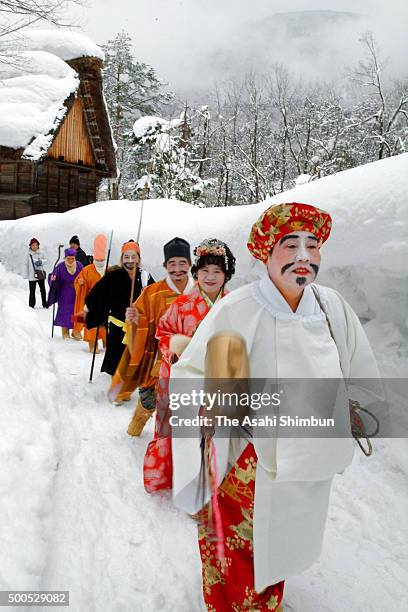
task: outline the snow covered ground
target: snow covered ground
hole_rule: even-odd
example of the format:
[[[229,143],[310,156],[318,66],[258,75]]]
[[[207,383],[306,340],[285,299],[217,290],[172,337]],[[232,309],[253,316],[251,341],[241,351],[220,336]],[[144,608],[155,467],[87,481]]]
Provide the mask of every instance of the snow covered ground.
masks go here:
[[[21,271],[29,239],[36,235],[50,262],[55,260],[56,245],[78,232],[87,253],[97,232],[115,230],[112,262],[117,261],[120,244],[137,233],[140,203],[116,202],[97,204],[63,214],[44,215],[0,223],[0,336],[1,340],[0,426],[3,433],[0,449],[0,589],[70,589],[72,612],[196,612],[202,611],[200,565],[193,522],[173,507],[167,494],[151,497],[144,493],[141,475],[142,458],[152,430],[151,424],[140,439],[130,439],[125,432],[134,405],[113,408],[106,399],[108,380],[97,365],[93,384],[88,383],[90,360],[87,344],[61,340],[59,328],[51,341],[51,311],[28,308],[28,283],[15,273]],[[376,440],[374,457],[367,459],[357,451],[352,466],[342,475],[335,478],[323,552],[319,562],[302,575],[287,581],[285,601],[289,611],[302,612],[405,612],[407,608],[408,561],[407,557],[408,475],[407,440]],[[335,230],[323,253],[322,281],[341,289],[361,316],[385,376],[407,376],[407,213],[404,199],[408,190],[407,154],[297,188],[283,197],[288,202],[296,198],[321,205],[334,213]],[[240,208],[201,210],[176,202],[148,202],[145,206],[141,245],[145,265],[160,279],[163,243],[176,234],[189,239],[193,245],[208,235],[224,238],[238,255],[237,284],[253,279],[260,270],[246,253],[245,244],[250,225],[266,204]]]
[[[61,340],[59,327],[55,329],[55,339],[51,340],[51,311],[27,308],[26,283],[0,266],[1,369],[8,374],[0,382],[0,426],[2,431],[0,485],[0,590],[29,589],[61,589],[70,591],[70,608],[73,612],[178,610],[185,612],[200,610],[200,566],[196,547],[195,524],[172,506],[167,495],[155,498],[145,494],[140,476],[145,447],[152,434],[152,424],[141,440],[130,439],[126,430],[134,405],[124,408],[111,406],[106,397],[108,376],[99,372],[102,355],[98,355],[93,384],[88,382],[91,359],[87,343]]]
[[[151,425],[139,440],[128,438],[126,429],[134,405],[113,408],[106,399],[107,376],[98,372],[102,355],[98,355],[94,383],[88,382],[91,359],[86,342],[62,341],[58,327],[53,341],[50,337],[51,312],[38,308],[33,311],[27,308],[27,291],[24,281],[0,267],[1,369],[8,374],[1,382],[0,426],[2,431],[0,487],[1,500],[0,527],[2,546],[0,553],[0,589],[61,589],[70,591],[70,609],[74,612],[193,612],[202,610],[200,567],[194,523],[171,505],[168,495],[152,497],[144,493],[141,475],[143,453],[152,433]],[[376,441],[376,453],[369,460],[357,452],[352,467],[335,479],[323,553],[318,563],[302,575],[287,581],[286,598],[288,609],[297,612],[379,612],[383,610],[404,611],[408,608],[406,585],[408,580],[406,547],[408,502],[406,440]]]

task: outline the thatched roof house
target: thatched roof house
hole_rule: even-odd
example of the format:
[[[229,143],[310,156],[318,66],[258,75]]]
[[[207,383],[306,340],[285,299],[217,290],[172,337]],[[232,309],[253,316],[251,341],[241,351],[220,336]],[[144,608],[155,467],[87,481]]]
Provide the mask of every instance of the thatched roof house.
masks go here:
[[[27,35],[26,49],[13,63],[0,67],[0,219],[11,219],[44,212],[61,212],[96,201],[97,190],[102,177],[116,177],[115,149],[102,88],[103,53],[91,40],[79,34],[63,31],[34,31]]]

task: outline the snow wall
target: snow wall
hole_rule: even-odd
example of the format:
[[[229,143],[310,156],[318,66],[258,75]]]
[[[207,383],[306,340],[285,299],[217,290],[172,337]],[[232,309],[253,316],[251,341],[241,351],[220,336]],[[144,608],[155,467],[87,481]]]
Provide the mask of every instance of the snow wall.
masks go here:
[[[371,322],[390,338],[394,333],[396,351],[406,356],[406,342],[408,329],[408,153],[399,156],[369,164],[303,185],[255,205],[220,208],[200,208],[175,200],[146,200],[143,207],[143,218],[140,241],[144,266],[158,279],[163,277],[163,245],[174,236],[184,237],[194,246],[207,237],[217,237],[227,242],[237,258],[237,274],[230,284],[231,289],[255,279],[263,273],[263,266],[248,253],[246,243],[251,225],[271,203],[299,201],[316,205],[330,212],[333,218],[333,229],[331,237],[322,249],[322,265],[318,281],[339,290],[351,304],[364,323]],[[8,269],[18,273],[22,272],[30,237],[37,237],[48,260],[48,271],[53,267],[59,243],[66,245],[72,234],[77,234],[85,251],[91,254],[94,236],[101,231],[109,235],[113,229],[113,242],[110,263],[118,263],[121,244],[131,238],[137,238],[142,201],[107,201],[93,204],[64,213],[47,213],[18,220],[0,222],[0,259]]]

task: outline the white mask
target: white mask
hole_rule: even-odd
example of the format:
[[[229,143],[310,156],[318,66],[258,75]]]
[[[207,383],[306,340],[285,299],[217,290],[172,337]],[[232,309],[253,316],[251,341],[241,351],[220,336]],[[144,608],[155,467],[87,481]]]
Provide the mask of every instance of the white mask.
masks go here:
[[[100,261],[95,261],[94,259],[94,264],[98,272],[101,274],[104,272],[106,265],[106,260]]]

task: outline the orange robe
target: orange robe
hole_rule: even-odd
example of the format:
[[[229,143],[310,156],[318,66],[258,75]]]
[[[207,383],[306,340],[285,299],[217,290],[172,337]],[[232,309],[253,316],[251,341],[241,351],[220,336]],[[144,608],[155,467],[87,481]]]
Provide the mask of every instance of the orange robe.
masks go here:
[[[139,323],[134,331],[128,329],[128,343],[117,369],[113,377],[108,396],[111,401],[115,400],[119,393],[131,393],[138,387],[152,387],[157,383],[162,358],[157,346],[156,328],[161,318],[170,306],[180,295],[167,284],[166,278],[144,288],[137,300],[133,304],[139,311]]]
[[[85,306],[85,299],[95,285],[101,278],[101,276],[93,263],[83,268],[76,278],[74,284],[76,296],[74,311],[74,315],[83,310]],[[85,324],[86,323],[74,322],[74,331],[80,331],[84,330],[83,340],[89,342],[95,342],[96,334],[96,328],[88,330]],[[105,345],[106,340],[106,330],[104,326],[100,326],[98,334],[98,339],[102,339]],[[82,284],[78,283],[81,278],[85,282]]]

